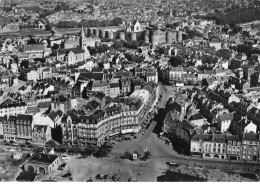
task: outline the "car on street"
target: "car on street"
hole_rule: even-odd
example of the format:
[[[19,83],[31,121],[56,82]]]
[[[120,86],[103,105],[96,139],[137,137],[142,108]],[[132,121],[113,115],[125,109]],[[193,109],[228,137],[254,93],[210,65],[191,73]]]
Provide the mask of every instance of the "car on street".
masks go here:
[[[117,142],[115,141],[111,141],[112,144],[117,144]]]
[[[63,160],[68,160],[69,158],[69,157],[64,155],[60,158]]]
[[[27,145],[31,145],[31,143],[27,141],[24,143]]]
[[[170,161],[165,163],[169,166],[176,166],[176,167],[180,165],[174,161]]]
[[[18,143],[14,143],[16,142],[12,143],[12,146],[18,146]]]

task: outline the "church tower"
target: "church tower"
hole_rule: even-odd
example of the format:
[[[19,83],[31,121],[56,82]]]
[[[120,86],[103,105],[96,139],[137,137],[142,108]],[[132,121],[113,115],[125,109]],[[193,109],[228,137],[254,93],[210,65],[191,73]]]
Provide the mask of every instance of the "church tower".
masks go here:
[[[173,12],[171,8],[170,13],[170,17],[174,16],[173,15]]]
[[[85,31],[82,24],[81,34],[80,43],[80,47],[83,49],[87,49],[87,39],[85,33]]]

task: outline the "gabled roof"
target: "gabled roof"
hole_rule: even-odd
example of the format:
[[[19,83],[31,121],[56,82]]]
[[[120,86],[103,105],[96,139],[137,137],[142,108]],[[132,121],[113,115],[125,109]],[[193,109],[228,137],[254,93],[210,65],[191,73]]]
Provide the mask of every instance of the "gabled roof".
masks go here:
[[[212,141],[219,142],[225,142],[226,140],[226,134],[213,134]]]
[[[69,53],[72,52],[75,54],[84,53],[84,50],[82,48],[78,47],[78,48],[62,49],[58,49],[57,52],[59,55],[64,55]]]
[[[259,135],[255,133],[243,133],[243,135],[242,140],[249,141],[259,141]]]
[[[117,83],[110,83],[110,88],[119,88],[119,84]]]
[[[43,45],[35,44],[31,44],[29,45],[24,45],[24,50],[25,52],[32,51],[44,51],[44,46]]]
[[[20,172],[20,173],[16,179],[17,181],[32,182],[34,181],[38,174],[33,172]]]
[[[78,76],[79,81],[81,79],[85,80],[83,79],[92,80],[90,79],[99,80],[103,80],[104,76],[104,74],[102,73],[97,73],[88,72],[84,73],[80,73],[79,78]]]
[[[38,153],[34,155],[27,161],[31,163],[36,163],[40,164],[38,163],[48,164],[48,165],[53,163],[58,157],[57,155],[48,154]]]
[[[191,140],[198,141],[202,140],[203,141],[212,141],[212,134],[197,134],[193,136]]]
[[[208,74],[213,75],[217,73],[213,70],[205,70],[205,74]]]
[[[197,113],[193,115],[189,118],[190,121],[204,119],[204,117],[199,113]]]
[[[218,116],[218,120],[219,119],[222,121],[232,120],[233,118],[233,114],[232,113],[228,113],[224,112],[224,113]]]
[[[23,120],[32,121],[33,120],[33,116],[31,115],[22,114],[18,114],[17,117],[17,119]]]
[[[34,148],[32,152],[35,153],[47,153],[47,154],[52,151],[52,148],[48,147],[47,147],[38,146]]]
[[[100,87],[109,86],[109,85],[108,81],[104,80],[100,80],[102,81],[94,81],[92,85],[92,87]]]
[[[241,138],[237,135],[233,135],[231,136],[227,136],[227,141],[241,141]]]

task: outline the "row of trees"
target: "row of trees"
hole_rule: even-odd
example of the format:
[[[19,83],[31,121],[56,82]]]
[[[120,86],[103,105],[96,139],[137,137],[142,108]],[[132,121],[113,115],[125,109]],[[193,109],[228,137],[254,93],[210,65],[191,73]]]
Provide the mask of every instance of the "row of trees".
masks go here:
[[[82,20],[82,21],[78,23],[73,21],[61,21],[56,24],[55,27],[60,28],[75,28],[84,26],[85,27],[103,27],[114,26],[118,26],[123,23],[123,22],[122,18],[118,17],[115,18],[111,20],[100,20],[102,21],[96,20]]]
[[[144,152],[143,156],[136,150],[132,153],[131,153],[128,151],[127,151],[120,157],[123,159],[133,160],[133,154],[137,154],[137,157],[145,161],[149,159],[151,157],[151,153],[148,151]]]
[[[216,20],[216,23],[221,25],[230,24],[234,24],[248,22],[254,21],[259,19],[260,13],[260,8],[249,8],[251,9],[246,8],[243,8],[239,9],[232,9],[228,12],[225,14],[220,12],[210,13],[204,16],[198,16],[200,15],[195,16],[195,18],[199,18],[210,19]]]
[[[53,147],[57,153],[63,153],[67,152],[71,154],[80,154],[84,157],[90,156],[92,155],[95,157],[99,158],[103,157],[107,157],[109,153],[112,149],[112,146],[110,145],[105,144],[97,148],[93,147],[88,147],[84,148],[76,145],[74,146],[68,147],[70,146],[65,146],[61,145],[59,146],[52,141],[48,143],[46,143],[46,147]]]
[[[131,54],[129,53],[125,53],[125,55],[126,59],[132,62],[136,63],[140,63],[144,61],[144,58],[140,56]]]

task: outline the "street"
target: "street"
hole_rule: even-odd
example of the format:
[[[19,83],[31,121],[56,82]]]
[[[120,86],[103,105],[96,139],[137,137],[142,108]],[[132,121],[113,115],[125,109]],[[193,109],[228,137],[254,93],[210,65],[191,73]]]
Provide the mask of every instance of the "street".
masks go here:
[[[119,156],[123,155],[127,151],[132,152],[136,150],[142,154],[144,151],[145,145],[152,155],[151,160],[155,161],[159,161],[174,160],[181,164],[199,166],[204,166],[216,168],[235,169],[260,169],[260,163],[237,161],[233,161],[217,159],[198,158],[194,157],[188,157],[183,155],[179,155],[176,151],[173,150],[171,146],[165,144],[165,141],[159,138],[158,135],[162,130],[161,129],[163,122],[164,118],[166,114],[165,106],[169,98],[172,97],[174,87],[162,85],[160,82],[160,87],[163,97],[161,103],[159,103],[159,114],[152,122],[147,130],[146,130],[144,135],[139,134],[138,139],[133,139],[129,141],[123,141],[114,146],[110,156]]]

